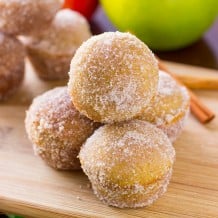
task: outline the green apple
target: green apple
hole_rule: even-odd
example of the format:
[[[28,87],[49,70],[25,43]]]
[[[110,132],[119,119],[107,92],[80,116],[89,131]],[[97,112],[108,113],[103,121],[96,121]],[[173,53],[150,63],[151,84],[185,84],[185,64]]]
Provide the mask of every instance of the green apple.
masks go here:
[[[133,33],[141,39],[151,48],[155,50],[172,50],[184,47],[192,43],[201,37],[204,32],[208,29],[215,19],[218,11],[218,0],[101,0],[103,8],[113,24],[121,31],[129,31]]]

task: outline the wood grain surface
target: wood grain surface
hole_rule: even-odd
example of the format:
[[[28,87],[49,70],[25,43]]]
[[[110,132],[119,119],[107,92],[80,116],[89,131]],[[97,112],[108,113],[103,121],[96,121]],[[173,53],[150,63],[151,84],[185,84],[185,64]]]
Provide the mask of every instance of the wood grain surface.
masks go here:
[[[25,81],[18,94],[8,101],[0,104],[0,211],[19,214],[27,217],[44,218],[83,217],[150,217],[154,218],[159,217],[163,218],[168,217],[192,217],[213,218],[218,217],[218,118],[208,124],[203,126],[190,115],[184,131],[175,144],[177,155],[172,180],[166,194],[152,205],[146,208],[136,209],[119,209],[107,206],[103,204],[95,197],[90,188],[87,177],[80,171],[74,172],[67,172],[55,171],[44,164],[39,157],[34,156],[31,145],[26,136],[24,128],[24,123],[25,111],[28,107],[33,97],[57,85],[65,85],[67,82],[59,83],[48,83],[40,81],[35,75],[29,64],[27,64],[26,75]],[[207,105],[218,114],[218,91],[199,91],[196,92]],[[192,74],[201,73],[217,73],[207,69],[191,67],[186,65],[182,65],[167,63],[169,67],[175,72],[181,73],[183,72]]]

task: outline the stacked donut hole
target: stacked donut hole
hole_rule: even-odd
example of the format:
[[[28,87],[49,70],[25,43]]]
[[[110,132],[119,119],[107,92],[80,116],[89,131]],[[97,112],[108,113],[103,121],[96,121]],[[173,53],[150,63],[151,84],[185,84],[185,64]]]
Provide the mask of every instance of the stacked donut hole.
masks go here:
[[[54,89],[36,98],[27,113],[25,123],[27,132],[36,153],[42,157],[49,165],[57,169],[82,169],[89,179],[95,194],[105,204],[121,208],[133,208],[146,206],[151,204],[166,192],[172,173],[173,164],[175,159],[175,151],[172,144],[178,136],[182,129],[189,110],[189,96],[187,90],[181,86],[170,76],[164,72],[159,71],[157,61],[148,47],[131,33],[108,32],[92,37],[84,42],[76,52],[71,62],[68,87],[62,87]]]
[[[37,74],[41,79],[48,80],[64,80],[68,74],[70,62],[76,50],[82,42],[88,39],[91,35],[88,23],[84,17],[78,13],[67,9],[60,10],[64,0],[0,0],[0,76],[0,101],[7,99],[10,96],[18,89],[22,82],[24,77],[24,59],[27,54]]]

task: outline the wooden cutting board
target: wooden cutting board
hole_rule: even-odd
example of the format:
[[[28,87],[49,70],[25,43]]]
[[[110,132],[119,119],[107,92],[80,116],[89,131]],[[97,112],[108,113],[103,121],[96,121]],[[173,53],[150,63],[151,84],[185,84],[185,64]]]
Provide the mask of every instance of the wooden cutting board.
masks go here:
[[[50,168],[43,163],[40,158],[34,156],[31,145],[26,136],[24,128],[24,122],[25,112],[33,97],[57,85],[64,85],[67,83],[48,83],[40,81],[35,75],[30,65],[27,63],[25,81],[19,93],[7,102],[0,104],[0,211],[19,214],[27,217],[44,218],[77,217],[172,217],[200,217],[205,218],[209,217],[213,218],[218,217],[218,118],[206,125],[202,125],[191,116],[190,116],[183,133],[175,144],[177,155],[173,176],[167,193],[152,205],[146,208],[136,209],[119,209],[107,206],[101,203],[93,194],[89,186],[88,179],[81,171],[75,172],[62,172],[56,171]],[[198,91],[197,93],[206,104],[218,114],[218,91]],[[193,67],[182,65],[167,63],[170,68],[175,72],[203,73],[218,74],[218,72],[206,69]]]

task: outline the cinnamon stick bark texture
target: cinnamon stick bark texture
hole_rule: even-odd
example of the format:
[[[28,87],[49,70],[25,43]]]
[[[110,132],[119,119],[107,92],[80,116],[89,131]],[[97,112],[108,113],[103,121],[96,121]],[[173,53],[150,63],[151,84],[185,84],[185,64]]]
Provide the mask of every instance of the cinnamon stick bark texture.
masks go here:
[[[189,89],[188,90],[190,95],[191,101],[191,106],[190,104],[192,114],[202,123],[207,123],[214,119],[215,117],[215,116],[214,112],[209,109],[193,92]],[[185,85],[174,75],[160,59],[156,57],[158,61],[159,67],[159,69],[164,71],[168,73],[182,85]]]

